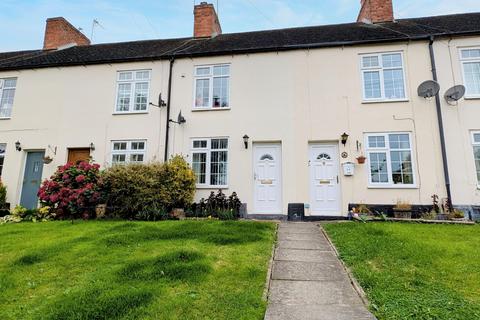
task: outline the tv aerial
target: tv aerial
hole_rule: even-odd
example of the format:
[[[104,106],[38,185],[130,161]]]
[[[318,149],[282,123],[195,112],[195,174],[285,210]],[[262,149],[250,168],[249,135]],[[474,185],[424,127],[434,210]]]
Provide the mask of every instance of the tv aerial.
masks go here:
[[[431,80],[427,80],[427,81],[422,82],[419,86],[417,90],[419,96],[425,98],[425,99],[434,97],[440,90],[440,85],[435,81]]]
[[[452,105],[456,105],[456,102],[462,98],[465,94],[466,88],[465,90],[465,86],[461,85],[455,85],[447,90],[444,95],[444,97],[448,104]]]

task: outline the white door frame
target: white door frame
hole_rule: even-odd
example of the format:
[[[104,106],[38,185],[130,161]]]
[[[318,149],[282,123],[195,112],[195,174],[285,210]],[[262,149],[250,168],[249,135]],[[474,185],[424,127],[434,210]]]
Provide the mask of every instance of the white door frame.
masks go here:
[[[253,153],[252,159],[253,167],[253,214],[282,214],[283,206],[283,190],[282,167],[282,149],[281,142],[254,142],[252,145]],[[276,185],[279,190],[277,191],[278,201],[277,207],[272,210],[268,211],[262,210],[257,207],[257,160],[256,158],[257,154],[257,150],[262,147],[264,148],[266,147],[275,148],[277,156],[277,172],[278,176],[276,180],[278,181]]]
[[[309,166],[309,177],[308,182],[309,180],[310,216],[341,216],[342,204],[341,194],[340,171],[340,165],[339,148],[338,143],[328,142],[323,143],[319,142],[313,142],[309,144],[308,152]],[[311,163],[313,150],[316,147],[322,147],[333,148],[333,155],[336,157],[333,159],[336,169],[336,181],[333,182],[336,183],[336,199],[337,204],[335,210],[315,211],[314,208],[314,192],[313,183],[314,185],[313,176],[313,164]]]

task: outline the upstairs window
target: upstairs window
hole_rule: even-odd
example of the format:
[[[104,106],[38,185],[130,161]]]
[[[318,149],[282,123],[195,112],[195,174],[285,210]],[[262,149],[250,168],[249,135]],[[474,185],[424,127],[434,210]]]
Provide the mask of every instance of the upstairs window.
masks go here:
[[[146,149],[146,140],[128,140],[124,141],[112,141],[112,164],[138,163],[143,163],[145,159]]]
[[[369,184],[372,186],[414,186],[414,177],[411,138],[409,133],[380,133],[378,134],[368,134],[366,137],[366,149],[369,166]]]
[[[4,163],[5,153],[6,148],[6,144],[0,143],[0,176],[1,178]]]
[[[477,183],[479,187],[480,185],[480,131],[476,132],[472,132],[472,142],[473,146],[474,158],[476,171]]]
[[[204,139],[194,139],[192,142],[192,168],[196,175],[198,186],[215,187],[227,187],[228,151],[228,138],[206,138]]]
[[[7,78],[3,79],[0,79],[0,118],[10,118],[12,110],[14,99],[16,88],[17,78]]]
[[[147,112],[149,97],[150,75],[152,73],[148,70],[139,70],[135,71],[121,71],[117,73],[117,95],[115,113],[132,113]]]
[[[201,66],[195,67],[194,109],[215,109],[228,108],[230,107],[229,98],[229,91],[230,69],[230,65],[214,65],[212,66]]]
[[[364,101],[376,101],[401,100],[406,99],[405,86],[404,67],[403,58],[401,53],[382,53],[378,54],[361,55],[361,67],[363,86],[363,97]]]
[[[466,88],[466,97],[475,98],[480,98],[480,48],[476,48],[474,49],[464,49],[460,50],[461,54],[461,61],[463,73],[464,80],[464,84]]]

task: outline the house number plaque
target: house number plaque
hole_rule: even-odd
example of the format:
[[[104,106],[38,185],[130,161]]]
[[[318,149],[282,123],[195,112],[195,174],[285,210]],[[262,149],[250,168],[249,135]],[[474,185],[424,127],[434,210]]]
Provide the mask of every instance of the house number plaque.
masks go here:
[[[262,179],[261,182],[261,184],[268,185],[270,185],[274,182],[270,179]]]

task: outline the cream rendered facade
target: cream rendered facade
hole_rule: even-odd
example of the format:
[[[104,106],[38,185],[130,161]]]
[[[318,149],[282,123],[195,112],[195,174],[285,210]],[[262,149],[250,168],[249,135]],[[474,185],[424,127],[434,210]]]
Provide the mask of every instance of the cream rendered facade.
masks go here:
[[[228,188],[223,188],[226,193],[237,192],[251,214],[262,213],[253,211],[254,193],[253,145],[260,143],[276,143],[281,145],[281,214],[286,214],[289,202],[310,204],[309,144],[324,143],[338,146],[339,183],[339,215],[347,215],[349,203],[393,204],[399,199],[420,205],[429,205],[433,194],[446,197],[435,101],[417,97],[417,86],[432,77],[427,41],[413,41],[386,44],[364,45],[278,52],[176,59],[173,67],[171,103],[171,119],[181,111],[187,121],[184,125],[170,123],[169,155],[182,154],[191,161],[192,138],[225,137],[229,139],[228,154]],[[52,163],[44,165],[43,178],[49,177],[57,166],[66,162],[68,148],[88,146],[94,142],[93,160],[105,167],[111,164],[112,141],[142,139],[147,141],[146,160],[162,160],[164,156],[166,111],[149,105],[147,113],[114,115],[117,71],[151,69],[149,100],[155,103],[160,92],[165,99],[168,87],[169,61],[161,61],[66,67],[0,72],[0,78],[17,77],[18,81],[11,120],[0,120],[0,143],[7,143],[2,179],[8,187],[8,200],[14,205],[19,203],[26,151],[43,150],[54,158]],[[450,106],[441,100],[454,205],[473,206],[480,204],[480,198],[471,141],[471,131],[480,129],[480,100],[460,100],[457,106]],[[355,158],[365,152],[365,135],[369,133],[391,133],[410,132],[415,183],[407,186],[375,187],[368,184],[368,163],[357,164]],[[406,100],[394,102],[363,102],[360,56],[367,53],[401,52],[404,61]],[[230,108],[214,110],[193,110],[195,66],[230,64]],[[434,44],[441,94],[450,86],[463,83],[458,48],[480,46],[480,37],[435,40]],[[355,162],[354,176],[343,176],[340,164],[348,161]],[[214,188],[197,189],[197,199],[207,196]],[[350,134],[346,145],[339,143],[340,135],[345,132]],[[247,150],[242,138],[246,133],[250,138]],[[21,141],[22,151],[15,151],[15,141]],[[348,154],[346,158],[340,156],[344,151]],[[56,156],[51,152],[57,146]],[[306,215],[310,214],[307,204]]]

